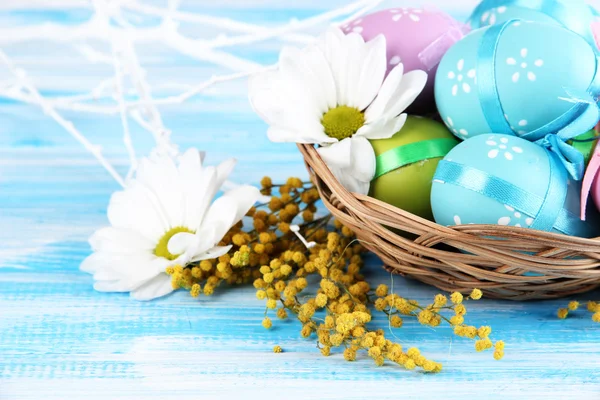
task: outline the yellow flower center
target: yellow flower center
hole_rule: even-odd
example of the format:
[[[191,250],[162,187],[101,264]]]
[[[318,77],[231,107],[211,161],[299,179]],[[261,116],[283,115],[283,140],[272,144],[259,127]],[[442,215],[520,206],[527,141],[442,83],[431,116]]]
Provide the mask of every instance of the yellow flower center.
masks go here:
[[[331,109],[324,114],[321,120],[325,133],[330,137],[340,140],[353,136],[365,123],[365,118],[363,113],[359,110],[355,108],[346,106],[340,106]]]
[[[170,240],[175,234],[183,232],[188,233],[194,234],[195,232],[185,227],[181,226],[172,228],[163,235],[156,246],[154,250],[154,254],[159,257],[165,258],[172,261],[176,259],[180,254],[175,255],[169,252],[168,248],[168,244]]]

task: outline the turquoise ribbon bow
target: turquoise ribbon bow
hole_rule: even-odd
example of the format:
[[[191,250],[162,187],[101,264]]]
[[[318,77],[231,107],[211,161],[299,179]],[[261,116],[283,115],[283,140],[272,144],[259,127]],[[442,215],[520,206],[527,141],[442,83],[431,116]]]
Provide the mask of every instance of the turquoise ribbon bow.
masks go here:
[[[563,114],[547,124],[520,137],[538,144],[554,153],[572,178],[578,181],[583,178],[584,170],[584,157],[580,152],[566,142],[592,129],[600,119],[600,111],[596,97],[600,92],[600,75],[599,71],[600,59],[596,56],[596,72],[594,78],[587,91],[583,93],[576,93],[572,90],[565,88],[565,96],[564,101],[572,102],[573,106]],[[506,119],[498,93],[495,67],[496,63],[496,51],[503,32],[507,28],[519,20],[510,20],[505,23],[489,27],[482,37],[478,52],[478,95],[484,115],[492,133],[500,133],[509,135],[518,136]]]

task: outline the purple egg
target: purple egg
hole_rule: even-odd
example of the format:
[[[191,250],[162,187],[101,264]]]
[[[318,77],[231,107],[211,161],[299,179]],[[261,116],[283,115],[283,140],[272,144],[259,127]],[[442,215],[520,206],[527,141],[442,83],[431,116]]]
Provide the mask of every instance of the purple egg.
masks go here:
[[[439,63],[448,49],[468,32],[469,28],[438,9],[400,7],[380,11],[362,17],[350,22],[341,28],[345,33],[356,32],[362,35],[365,41],[369,41],[382,34],[386,37],[387,48],[388,74],[398,63],[403,63],[405,72],[416,70],[423,70],[428,73],[428,82],[423,92],[417,99],[409,111],[415,112],[426,113],[435,111],[434,90],[435,74]]]

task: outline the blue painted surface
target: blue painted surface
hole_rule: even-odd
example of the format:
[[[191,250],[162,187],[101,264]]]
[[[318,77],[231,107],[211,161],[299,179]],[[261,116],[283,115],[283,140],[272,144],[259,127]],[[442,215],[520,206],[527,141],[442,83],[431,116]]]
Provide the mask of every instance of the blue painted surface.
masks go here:
[[[394,333],[404,346],[418,345],[426,355],[444,363],[444,372],[437,375],[409,372],[390,365],[377,368],[366,358],[347,364],[339,354],[323,359],[312,340],[301,339],[297,322],[277,322],[270,332],[260,326],[264,308],[251,287],[220,290],[214,297],[195,300],[183,292],[149,303],[134,302],[127,295],[94,293],[91,277],[78,271],[79,264],[90,252],[86,238],[97,228],[106,224],[106,204],[117,185],[63,130],[34,107],[9,101],[0,103],[0,353],[0,399],[164,399],[263,398],[342,399],[400,398],[415,399],[529,399],[600,399],[600,327],[591,323],[588,313],[560,322],[554,312],[567,301],[524,303],[484,300],[470,305],[468,319],[474,325],[491,324],[496,338],[507,341],[505,360],[496,363],[490,353],[476,354],[470,341],[454,337],[446,326],[431,330],[410,321]],[[199,96],[185,106],[161,107],[166,125],[174,131],[174,141],[182,147],[195,146],[207,150],[211,164],[233,155],[240,160],[232,179],[255,183],[267,172],[276,180],[293,175],[306,175],[295,146],[268,143],[264,125],[251,111],[245,100],[245,82],[223,85],[221,93]],[[92,142],[101,144],[110,160],[124,173],[128,162],[121,143],[121,128],[118,116],[105,117],[69,112],[64,113]],[[42,61],[55,57],[38,47],[12,47],[4,49],[35,77],[42,90],[78,91],[70,70],[31,62],[21,56],[27,52],[43,52]],[[197,83],[214,73],[212,66],[187,61],[183,67],[172,67],[168,57],[150,58],[148,48],[140,51],[151,81],[183,76]],[[278,8],[277,18],[311,15],[344,3],[338,0],[325,5],[310,1],[300,10],[284,10],[278,2],[266,1],[254,6],[261,9]],[[438,292],[433,288],[394,276],[395,292],[425,302]],[[371,256],[367,270],[374,282],[390,283],[391,277],[380,268],[380,261]],[[20,12],[19,19],[55,18],[62,24],[68,12]],[[152,145],[149,135],[134,127],[133,137],[139,154],[145,154]],[[257,49],[274,59],[279,43]],[[91,68],[86,73],[92,82],[107,70]],[[253,13],[232,9],[231,16],[242,18]],[[386,321],[379,315],[372,326],[386,328]],[[600,298],[600,292],[584,295],[579,300]],[[278,343],[285,353],[275,355],[271,350]],[[8,77],[0,67],[0,81]],[[218,11],[227,16],[226,7]]]

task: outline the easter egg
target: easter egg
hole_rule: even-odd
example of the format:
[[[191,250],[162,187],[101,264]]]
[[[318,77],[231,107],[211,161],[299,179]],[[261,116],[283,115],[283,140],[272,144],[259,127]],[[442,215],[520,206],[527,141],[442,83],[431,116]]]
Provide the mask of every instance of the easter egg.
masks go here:
[[[436,223],[447,226],[470,224],[490,224],[528,228],[583,237],[596,237],[600,226],[597,212],[590,212],[586,222],[579,220],[581,184],[571,179],[555,155],[544,148],[526,140],[513,136],[498,134],[487,134],[470,138],[451,150],[439,164],[434,177],[431,195],[431,203]]]
[[[397,64],[403,63],[405,73],[414,70],[422,70],[428,73],[429,78],[426,87],[409,110],[423,112],[430,112],[435,111],[435,106],[433,92],[435,72],[444,53],[457,41],[461,39],[468,30],[466,26],[441,11],[416,8],[393,8],[373,13],[354,20],[342,27],[344,33],[356,32],[363,36],[365,41],[369,41],[380,35],[385,36],[388,67],[387,72],[391,71]]]
[[[554,133],[574,122],[569,118],[562,118],[571,113],[578,102],[583,101],[593,105],[592,113],[581,118],[587,118],[585,124],[578,124],[578,134],[585,132],[595,125],[600,114],[594,100],[600,91],[595,50],[580,36],[560,26],[536,22],[510,21],[503,25],[497,25],[476,30],[457,43],[445,54],[438,68],[435,85],[436,104],[443,120],[458,137],[464,139],[478,135],[492,133],[515,134],[521,136],[531,133],[537,134],[545,129],[550,133]]]
[[[560,25],[582,36],[592,45],[596,45],[593,30],[595,19],[594,10],[583,0],[547,0],[543,1],[537,0],[483,0],[475,9],[469,20],[470,26],[474,29],[505,22],[512,19],[519,19]]]
[[[369,195],[387,203],[427,219],[433,219],[430,203],[430,198],[432,179],[438,163],[447,152],[460,142],[449,132],[443,124],[432,120],[410,115],[402,129],[389,139],[370,140],[375,151],[376,157],[376,178],[372,181]]]

